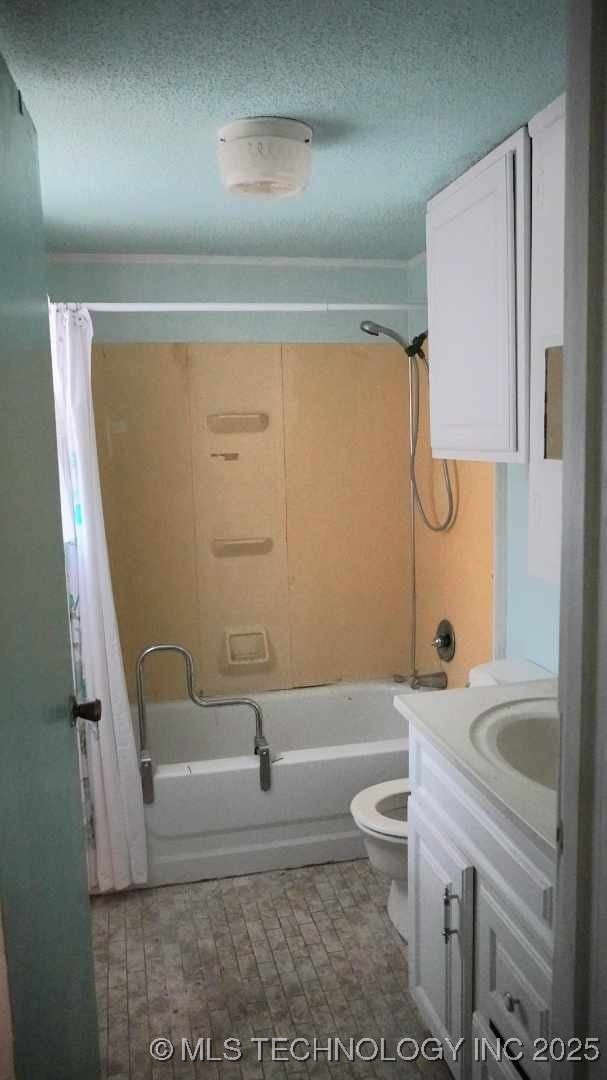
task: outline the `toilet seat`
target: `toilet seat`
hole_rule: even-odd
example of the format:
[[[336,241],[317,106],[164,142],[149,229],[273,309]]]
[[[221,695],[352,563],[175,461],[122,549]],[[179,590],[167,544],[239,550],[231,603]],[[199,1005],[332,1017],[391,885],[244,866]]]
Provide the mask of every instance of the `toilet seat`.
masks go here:
[[[359,792],[353,799],[350,807],[351,813],[357,823],[362,829],[396,839],[406,839],[408,835],[408,821],[402,821],[389,817],[378,810],[378,806],[384,799],[410,793],[411,785],[409,778],[403,778],[374,785]]]

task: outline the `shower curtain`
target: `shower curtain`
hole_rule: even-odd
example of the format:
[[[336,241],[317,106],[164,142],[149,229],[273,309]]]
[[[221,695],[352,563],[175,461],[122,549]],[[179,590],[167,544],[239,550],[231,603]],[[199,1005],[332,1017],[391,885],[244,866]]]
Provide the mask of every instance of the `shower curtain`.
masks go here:
[[[79,699],[100,698],[103,716],[99,725],[79,720],[79,749],[87,845],[90,892],[118,890],[147,881],[147,859],[143,805],[137,757],[114,606],[102,507],[91,388],[91,351],[93,330],[89,312],[78,305],[49,305],[52,361],[58,448],[61,505],[75,688]]]

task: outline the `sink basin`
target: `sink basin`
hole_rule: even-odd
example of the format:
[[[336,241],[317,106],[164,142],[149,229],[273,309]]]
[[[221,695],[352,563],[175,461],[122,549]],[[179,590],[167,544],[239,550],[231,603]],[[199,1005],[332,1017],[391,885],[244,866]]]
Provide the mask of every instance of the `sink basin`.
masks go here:
[[[498,767],[507,769],[524,776],[536,783],[553,790],[557,788],[560,750],[560,724],[556,697],[520,699],[494,707],[480,714],[474,721],[470,730],[472,743],[481,755]]]

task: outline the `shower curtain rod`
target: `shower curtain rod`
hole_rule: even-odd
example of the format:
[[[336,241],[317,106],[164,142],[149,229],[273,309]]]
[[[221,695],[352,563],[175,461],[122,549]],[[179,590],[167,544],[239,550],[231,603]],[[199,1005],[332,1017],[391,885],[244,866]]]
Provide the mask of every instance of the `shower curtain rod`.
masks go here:
[[[190,303],[170,302],[166,303],[122,302],[90,302],[82,301],[81,306],[92,312],[141,313],[194,312],[315,312],[360,311],[364,312],[377,311],[416,311],[425,307],[421,304],[342,303],[314,302],[307,303],[225,302],[196,302]]]

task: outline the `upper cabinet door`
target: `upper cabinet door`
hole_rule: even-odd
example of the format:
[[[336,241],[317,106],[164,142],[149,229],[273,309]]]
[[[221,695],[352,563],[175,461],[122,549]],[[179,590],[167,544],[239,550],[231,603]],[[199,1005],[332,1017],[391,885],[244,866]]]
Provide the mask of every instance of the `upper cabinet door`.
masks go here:
[[[527,132],[523,128],[429,202],[427,213],[428,309],[430,351],[430,407],[432,452],[435,457],[517,462],[528,459],[529,204],[529,146]]]

